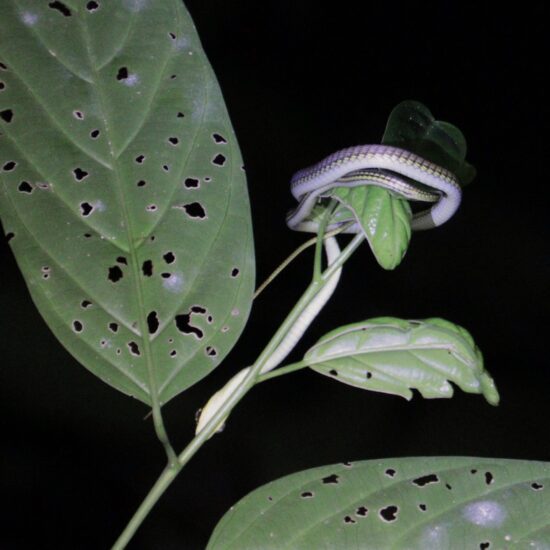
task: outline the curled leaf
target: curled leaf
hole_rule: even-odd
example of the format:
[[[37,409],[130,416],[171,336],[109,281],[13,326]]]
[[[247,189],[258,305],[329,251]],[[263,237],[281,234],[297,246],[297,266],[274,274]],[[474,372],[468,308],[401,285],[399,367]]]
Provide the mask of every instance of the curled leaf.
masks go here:
[[[423,320],[405,320],[389,317],[381,317],[339,328],[322,337],[306,354],[304,360],[315,371],[339,381],[359,388],[401,396],[407,399],[412,399],[412,389],[417,389],[424,398],[447,398],[453,395],[452,382],[466,392],[482,394],[491,405],[498,405],[499,396],[493,380],[484,368],[482,355],[468,332],[463,328],[442,319],[434,318]]]
[[[411,233],[411,208],[406,200],[396,197],[386,190],[375,186],[362,186],[358,187],[340,187],[335,189],[332,196],[348,209],[363,232],[377,261],[383,269],[391,270],[398,266],[404,257],[410,241]]]

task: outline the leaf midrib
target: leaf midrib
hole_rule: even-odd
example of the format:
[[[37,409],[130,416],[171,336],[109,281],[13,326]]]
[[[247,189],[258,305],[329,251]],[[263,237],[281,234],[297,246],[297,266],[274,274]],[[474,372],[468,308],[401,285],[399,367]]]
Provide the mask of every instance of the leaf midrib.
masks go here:
[[[90,62],[93,83],[97,92],[98,99],[103,118],[109,151],[111,157],[116,191],[119,198],[119,205],[125,230],[128,247],[129,263],[132,273],[132,278],[137,304],[138,323],[149,382],[148,391],[153,409],[160,409],[159,395],[155,373],[155,365],[149,337],[145,309],[145,303],[141,281],[137,254],[139,247],[143,240],[136,246],[132,229],[131,219],[126,204],[118,162],[119,155],[115,152],[111,129],[111,125],[106,107],[107,99],[103,90],[102,81],[96,61],[90,45],[90,38],[87,26],[79,18],[79,25],[81,26],[83,39]],[[171,57],[171,52],[169,48],[163,63],[159,78],[147,109],[143,115],[144,119],[148,116],[164,75],[168,62]],[[133,33],[130,29],[124,38],[125,42]],[[133,13],[132,26],[136,16]],[[180,16],[176,8],[176,18]],[[122,43],[120,50],[124,47]],[[132,139],[136,138],[134,133]]]

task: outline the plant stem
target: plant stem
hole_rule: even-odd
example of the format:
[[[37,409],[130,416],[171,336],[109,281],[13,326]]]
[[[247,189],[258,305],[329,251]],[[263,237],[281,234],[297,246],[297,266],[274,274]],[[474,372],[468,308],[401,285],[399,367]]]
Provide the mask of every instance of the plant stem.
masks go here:
[[[277,369],[260,375],[255,383],[261,383],[273,378],[291,373],[309,366],[308,362],[300,361]]]
[[[319,225],[316,240],[317,241],[316,245],[314,261],[313,278],[314,281],[319,280],[322,274],[322,242],[325,237],[327,225],[328,225],[330,218],[337,204],[336,199],[331,199],[331,200],[325,211],[321,221]]]
[[[219,425],[230,413],[234,407],[252,387],[257,381],[263,366],[292,327],[300,315],[335,272],[347,261],[364,239],[363,234],[355,236],[338,257],[325,271],[319,280],[311,282],[307,289],[278,329],[240,384],[220,407],[205,426],[191,441],[178,457],[176,463],[169,464],[159,477],[112,548],[112,550],[120,550],[124,549],[152,508],[181,470],[200,448],[215,432]]]
[[[316,244],[319,238],[316,236],[305,242],[296,249],[277,267],[257,289],[253,295],[253,299],[256,299],[283,270],[297,257],[308,248]],[[322,239],[326,239],[341,233],[354,223],[352,222],[325,233]]]

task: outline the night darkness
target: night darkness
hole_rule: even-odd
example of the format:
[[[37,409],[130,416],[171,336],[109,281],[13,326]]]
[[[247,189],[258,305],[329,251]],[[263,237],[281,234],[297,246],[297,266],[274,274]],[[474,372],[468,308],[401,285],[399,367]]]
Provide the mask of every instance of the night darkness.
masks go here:
[[[289,360],[296,360],[319,336],[340,325],[382,315],[410,318],[443,317],[466,327],[472,333],[501,392],[501,406],[494,408],[480,397],[457,391],[452,400],[411,400],[360,391],[306,371],[259,385],[237,407],[225,431],[206,444],[160,501],[128,548],[135,550],[203,549],[216,522],[232,504],[261,484],[302,469],[347,460],[420,455],[460,455],[550,460],[548,429],[550,369],[548,359],[549,270],[546,151],[543,141],[543,117],[547,104],[543,86],[544,2],[533,2],[508,12],[502,5],[441,1],[431,7],[419,2],[355,2],[190,0],[186,1],[221,86],[246,164],[254,227],[258,282],[263,280],[281,260],[304,240],[304,235],[288,231],[283,219],[293,203],[288,184],[292,173],[345,146],[379,142],[390,110],[404,98],[425,102],[436,118],[456,124],[468,138],[469,160],[477,169],[477,179],[466,188],[461,209],[449,223],[433,231],[415,234],[405,260],[394,272],[383,272],[365,246],[346,265],[338,291]],[[5,239],[1,242],[0,310],[1,495],[9,510],[1,515],[0,548],[103,549],[111,545],[164,466],[164,455],[143,405],[110,388],[83,368],[58,344],[35,309]],[[192,437],[195,411],[235,372],[252,362],[308,283],[312,258],[311,252],[293,264],[255,304],[242,339],[217,371],[165,406],[168,429],[179,450]]]

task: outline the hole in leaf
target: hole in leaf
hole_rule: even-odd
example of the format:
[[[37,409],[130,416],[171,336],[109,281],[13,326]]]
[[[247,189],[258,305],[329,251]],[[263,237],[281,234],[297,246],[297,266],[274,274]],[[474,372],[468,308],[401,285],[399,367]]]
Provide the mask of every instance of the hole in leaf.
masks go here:
[[[184,118],[184,116],[185,116],[183,112],[178,112],[177,114],[177,118]]]
[[[471,470],[470,471],[471,474],[476,474],[478,470],[477,469],[473,469]]]
[[[5,88],[5,83],[1,81],[0,82],[0,91],[4,90]]]
[[[164,261],[168,264],[172,264],[175,260],[175,255],[173,254],[174,253],[170,251],[166,253],[163,256]]]
[[[479,546],[480,550],[485,550],[489,548],[490,548],[490,542],[486,541],[487,542],[481,542]]]
[[[191,307],[191,312],[204,315],[207,311],[204,307],[197,305],[195,305]]]
[[[357,522],[351,516],[347,515],[344,518],[344,523],[347,524],[354,524]]]
[[[381,509],[379,513],[380,517],[385,521],[390,522],[394,521],[397,519],[397,515],[399,510],[397,506],[393,505],[390,505],[386,507]]]
[[[175,357],[177,355],[177,351],[175,350],[171,350],[169,355],[172,357]]]
[[[198,188],[200,183],[198,179],[194,178],[186,178],[184,181],[184,186],[187,188]]]
[[[176,315],[175,320],[176,326],[178,330],[184,334],[194,334],[198,339],[202,339],[204,335],[203,331],[197,327],[191,325],[191,313]]]
[[[153,264],[152,260],[145,260],[142,265],[142,271],[144,275],[144,276],[149,277],[153,275]]]
[[[131,354],[135,356],[140,356],[141,354],[139,347],[137,343],[133,341],[129,341],[127,345]]]
[[[204,219],[206,217],[206,213],[202,205],[198,202],[191,203],[185,204],[183,206],[178,208],[183,208],[188,216],[192,218]]]
[[[170,170],[170,169],[169,165],[164,164],[162,167],[162,168],[165,172],[169,172]]]
[[[76,320],[74,321],[73,322],[73,330],[78,333],[82,332],[83,328],[83,326],[81,322],[77,320]]]
[[[227,142],[227,140],[221,135],[217,133],[214,133],[212,136],[216,144],[226,144]]]
[[[174,146],[178,145],[179,141],[180,140],[176,137],[172,137],[168,138],[169,143]]]
[[[427,509],[427,508],[426,504],[422,503],[420,503],[419,505],[418,503],[418,507],[421,511],[425,512]]]
[[[438,483],[439,479],[437,475],[433,474],[429,474],[415,479],[413,481],[414,484],[420,487],[423,487],[429,484],[434,483]]]
[[[108,268],[108,279],[114,283],[118,282],[119,280],[123,278],[123,273],[120,267],[118,266],[113,266]]]
[[[110,322],[108,325],[109,330],[113,332],[113,333],[117,333],[119,328],[119,327],[118,323],[114,322]]]
[[[355,514],[360,517],[366,517],[368,514],[368,508],[365,507],[365,506],[361,506],[356,509]]]
[[[144,154],[140,155],[135,158],[135,162],[142,164],[144,162],[145,158]]]
[[[396,475],[396,470],[393,469],[393,468],[389,468],[385,470],[385,474],[389,477],[393,477],[392,478]]]
[[[56,1],[50,2],[48,5],[49,7],[58,11],[64,16],[69,18],[72,14],[69,8],[63,3],[57,0]]]
[[[127,259],[123,256],[118,256],[116,259],[117,262],[124,265],[127,265]]]
[[[312,498],[314,495],[314,493],[310,491],[304,491],[306,492],[302,492],[300,496],[302,497],[300,498]]]
[[[169,32],[169,35],[172,40],[175,40],[176,38],[176,37],[175,33],[171,32]]]
[[[12,171],[16,168],[17,164],[15,161],[7,161],[3,166],[3,171],[8,172]]]
[[[92,0],[87,3],[86,7],[88,11],[92,12],[92,13],[98,9],[99,9],[99,3],[93,0]]]
[[[366,377],[366,379],[371,379],[373,375],[372,374],[370,371],[366,371],[365,375]]]
[[[13,118],[13,111],[10,109],[7,109],[0,111],[0,118],[6,122],[7,123],[11,123],[11,122]]]
[[[325,484],[338,484],[339,482],[339,476],[335,474],[332,474],[322,479],[322,483]]]
[[[80,207],[82,215],[82,216],[86,217],[90,215],[94,208],[91,204],[87,202],[84,202],[80,204]]]
[[[32,185],[28,182],[27,181],[23,181],[19,184],[18,189],[20,192],[29,194],[32,193],[33,189]]]
[[[219,153],[221,154],[217,154],[212,161],[213,164],[220,167],[224,165],[226,161],[226,157],[223,154]]]
[[[85,233],[84,236],[87,240],[88,239],[92,237],[92,234],[89,233]]]
[[[330,375],[333,376],[338,376],[338,372],[334,369],[331,369],[329,372]]]
[[[115,78],[119,81],[124,80],[128,78],[128,71],[127,67],[120,67]]]
[[[90,136],[92,139],[96,139],[98,138],[100,134],[100,130],[96,129],[95,129],[90,132]]]
[[[86,309],[92,306],[92,302],[88,300],[83,300],[80,304],[83,309]]]
[[[4,63],[0,62],[0,70],[7,71],[8,68],[7,67]]]
[[[6,242],[10,243],[9,242],[15,237],[15,234],[12,232],[8,232],[6,235]]]
[[[213,318],[210,314],[207,318],[207,321],[210,325],[213,321]]]
[[[146,211],[151,212],[152,212],[156,211],[158,207],[154,204],[151,204],[146,206]]]
[[[140,187],[144,187],[146,185],[146,181],[144,180],[140,180],[137,182],[137,186]]]
[[[452,486],[448,483],[446,483],[445,486],[448,490],[452,490]]]
[[[343,462],[342,465],[347,468],[352,468],[353,466],[353,462],[352,462],[346,461],[348,462]]]
[[[81,181],[86,178],[89,174],[89,173],[84,170],[80,168],[77,168],[73,170],[73,172],[74,176],[77,181]]]
[[[211,357],[216,357],[217,355],[217,351],[214,347],[208,346],[207,346],[205,350],[206,354]]]
[[[151,311],[147,316],[147,321],[148,329],[150,334],[153,334],[158,330],[159,326],[159,322],[158,318],[157,313],[156,311]]]
[[[177,75],[176,74],[172,74],[170,77],[170,79],[171,79],[173,80],[177,78]]]
[[[240,272],[238,268],[233,268],[231,272],[231,276],[233,277],[237,277],[238,276]]]
[[[543,484],[536,483],[538,482],[534,482],[530,484],[533,490],[541,490],[545,487],[544,486]]]
[[[492,484],[494,480],[494,478],[491,472],[487,471],[486,473],[485,471],[485,483],[488,485]]]
[[[161,272],[161,277],[165,279],[169,279],[172,275],[171,273],[167,272],[163,272],[162,274]]]
[[[80,111],[76,110],[74,112],[73,110],[73,115],[76,119],[81,120],[85,119],[84,118],[84,114]]]

